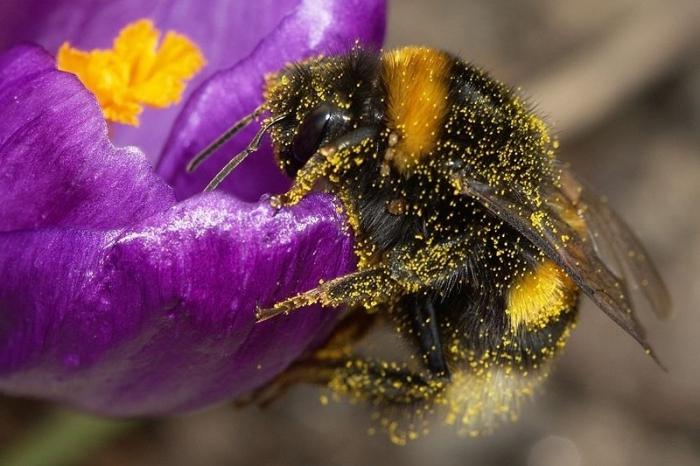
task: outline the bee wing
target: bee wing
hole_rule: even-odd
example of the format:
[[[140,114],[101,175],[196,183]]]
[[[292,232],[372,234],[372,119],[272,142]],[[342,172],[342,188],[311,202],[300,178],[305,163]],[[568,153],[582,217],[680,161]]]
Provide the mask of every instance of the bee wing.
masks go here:
[[[536,207],[520,200],[526,198],[512,188],[498,189],[474,179],[460,177],[463,193],[475,199],[493,214],[509,224],[545,253],[551,259],[564,269],[585,294],[591,298],[607,315],[638,342],[658,362],[646,338],[644,330],[634,314],[625,284],[607,267],[597,253],[591,240],[567,223],[552,205],[566,203],[573,206],[567,193],[555,191],[546,194],[547,201]]]
[[[648,254],[641,242],[622,219],[608,206],[607,202],[576,181],[571,174],[565,172],[564,183],[579,185],[575,188],[579,195],[578,200],[570,199],[578,208],[587,224],[590,236],[595,244],[601,243],[612,251],[613,256],[621,270],[626,284],[634,290],[640,290],[650,304],[653,311],[658,318],[667,318],[671,311],[671,302],[670,295],[655,266],[648,258]]]

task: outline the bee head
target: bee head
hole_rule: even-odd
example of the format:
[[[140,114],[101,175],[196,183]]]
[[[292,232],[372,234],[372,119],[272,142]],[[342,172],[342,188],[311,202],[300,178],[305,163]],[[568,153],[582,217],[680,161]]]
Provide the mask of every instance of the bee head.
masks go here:
[[[376,110],[378,106],[374,104],[378,59],[376,53],[368,52],[358,47],[346,55],[330,57],[322,57],[291,65],[267,79],[265,92],[266,104],[273,118],[286,117],[272,128],[271,134],[278,163],[287,174],[294,177],[296,173],[318,149],[327,145],[360,125],[375,124],[380,116]]]

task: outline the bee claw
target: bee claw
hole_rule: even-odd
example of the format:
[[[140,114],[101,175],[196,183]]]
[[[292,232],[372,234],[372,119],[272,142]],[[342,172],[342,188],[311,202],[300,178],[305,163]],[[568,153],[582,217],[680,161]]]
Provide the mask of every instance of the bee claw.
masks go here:
[[[270,205],[277,211],[281,210],[282,208],[295,206],[299,202],[295,200],[291,200],[289,196],[286,193],[284,194],[275,195],[270,197]]]
[[[255,313],[255,317],[256,323],[260,323],[275,317],[281,314],[286,314],[284,315],[290,314],[288,310],[279,309],[275,307],[268,308],[264,308],[256,307]]]
[[[284,202],[280,199],[282,195],[272,195],[269,200],[271,207],[273,207],[277,212],[282,207],[283,203]]]
[[[264,309],[259,307],[256,307],[255,314],[255,321],[256,323],[260,323],[270,318],[271,317],[266,317],[270,310],[269,308]]]

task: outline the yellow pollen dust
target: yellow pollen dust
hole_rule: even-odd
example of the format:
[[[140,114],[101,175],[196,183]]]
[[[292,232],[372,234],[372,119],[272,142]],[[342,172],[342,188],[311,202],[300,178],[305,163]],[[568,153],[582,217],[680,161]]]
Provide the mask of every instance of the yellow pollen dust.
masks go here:
[[[542,328],[554,318],[570,307],[575,299],[576,288],[573,282],[563,270],[550,260],[546,260],[534,270],[528,273],[516,281],[509,289],[507,303],[508,307],[506,311],[510,318],[511,329],[516,330],[521,324],[531,329]]]
[[[68,42],[63,43],[58,52],[57,65],[59,69],[76,74],[82,83],[95,94],[106,119],[115,122],[137,126],[144,105],[157,108],[164,108],[179,102],[186,86],[186,82],[199,72],[205,64],[204,56],[198,47],[187,37],[169,30],[159,45],[160,33],[150,20],[143,19],[129,24],[120,31],[113,43],[112,49],[96,49],[88,52],[72,48]]]

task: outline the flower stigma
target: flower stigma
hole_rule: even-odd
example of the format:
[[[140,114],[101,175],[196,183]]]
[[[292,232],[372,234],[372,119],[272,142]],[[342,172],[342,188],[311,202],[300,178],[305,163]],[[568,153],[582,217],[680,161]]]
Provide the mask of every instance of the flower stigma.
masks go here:
[[[179,102],[186,87],[186,82],[194,77],[205,64],[204,55],[195,43],[185,36],[169,30],[159,44],[161,33],[150,20],[142,19],[126,25],[114,40],[112,49],[97,49],[86,51],[75,49],[67,42],[62,43],[57,55],[58,69],[76,74],[80,81],[96,96],[106,120],[138,127],[144,105],[156,108],[165,108]]]

